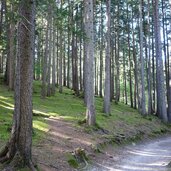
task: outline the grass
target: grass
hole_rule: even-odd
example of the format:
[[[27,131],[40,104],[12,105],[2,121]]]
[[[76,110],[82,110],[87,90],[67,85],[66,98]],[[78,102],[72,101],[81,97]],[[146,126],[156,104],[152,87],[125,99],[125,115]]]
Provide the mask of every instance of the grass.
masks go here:
[[[81,127],[77,123],[85,118],[85,107],[82,99],[73,95],[73,91],[68,89],[64,88],[64,92],[61,94],[56,92],[55,96],[49,97],[45,99],[41,99],[40,95],[41,89],[41,83],[35,80],[33,91],[33,102],[34,112],[33,123],[34,130],[33,135],[33,143],[36,143],[46,135],[44,133],[48,131],[48,126],[45,118],[53,116],[54,117],[59,117],[67,121],[72,122],[79,127]],[[96,106],[97,125],[105,130],[110,130],[111,134],[123,134],[126,136],[135,135],[138,133],[143,133],[151,135],[156,134],[163,133],[161,132],[169,131],[170,127],[162,123],[157,117],[153,116],[149,116],[145,118],[138,114],[137,110],[129,108],[130,107],[120,103],[117,105],[112,101],[111,108],[111,116],[107,117],[102,113],[103,106],[103,102],[102,98],[97,97],[95,102]],[[10,130],[12,124],[13,104],[14,103],[13,96],[13,92],[8,90],[8,88],[2,84],[0,84],[0,141],[5,141],[9,138]]]

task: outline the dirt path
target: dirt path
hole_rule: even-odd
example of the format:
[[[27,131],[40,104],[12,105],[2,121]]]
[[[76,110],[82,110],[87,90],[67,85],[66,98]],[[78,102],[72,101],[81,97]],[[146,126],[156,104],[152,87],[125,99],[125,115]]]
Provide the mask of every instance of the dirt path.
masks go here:
[[[162,138],[145,143],[139,144],[138,145],[134,144],[131,145],[126,147],[122,147],[113,151],[110,147],[107,151],[105,155],[97,160],[96,161],[94,166],[87,169],[89,171],[171,171],[171,167],[170,169],[166,167],[171,160],[171,137],[166,137],[168,138]]]
[[[80,128],[75,127],[72,122],[68,122],[64,121],[59,118],[48,118],[47,121],[49,125],[50,128],[47,136],[39,145],[34,147],[33,151],[34,157],[39,160],[37,162],[41,171],[70,171],[75,170],[68,165],[66,154],[70,153],[76,149],[77,148],[82,148],[86,150],[86,152],[91,153],[91,147],[94,142],[93,137],[94,136],[90,134],[86,134],[85,131]]]
[[[96,154],[92,152],[92,144],[99,143],[105,140],[97,137],[97,131],[94,136],[92,132],[91,134],[85,132],[85,130],[81,127],[74,126],[74,123],[65,121],[60,118],[48,118],[47,121],[49,125],[49,130],[48,134],[42,142],[38,145],[33,148],[33,152],[34,156],[38,161],[37,162],[41,171],[72,171],[76,170],[69,166],[67,159],[67,154],[72,152],[77,148],[83,148],[91,157],[93,162],[94,162],[93,166],[86,167],[85,171],[152,171],[168,171],[165,166],[171,161],[171,138],[162,138],[155,140],[149,141],[145,143],[137,144],[132,143],[132,145],[114,148],[113,146],[110,146],[101,154],[96,155]],[[103,137],[100,134],[99,137]]]

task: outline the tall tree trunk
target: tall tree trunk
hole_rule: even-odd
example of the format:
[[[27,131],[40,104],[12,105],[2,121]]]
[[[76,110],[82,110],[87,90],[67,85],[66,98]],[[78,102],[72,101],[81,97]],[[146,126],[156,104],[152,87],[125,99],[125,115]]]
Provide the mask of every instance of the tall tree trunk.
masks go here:
[[[56,85],[58,88],[59,84],[59,31],[57,28],[57,34],[56,32],[57,37],[56,35],[57,48],[56,57],[57,55],[56,64],[56,72],[57,70],[56,79]]]
[[[52,94],[55,95],[55,90],[56,76],[56,32],[55,27],[55,23],[53,20],[53,51],[52,66]]]
[[[146,41],[148,45],[148,52],[147,57],[148,57],[147,61],[148,65],[147,73],[148,87],[148,114],[152,114],[152,98],[151,83],[151,78],[152,80],[151,75],[151,55],[150,51],[151,53],[150,45],[151,47],[150,36],[150,1],[148,0],[148,24],[147,28],[148,26],[147,33],[148,31],[147,35],[147,39]]]
[[[85,36],[86,36],[85,41],[85,52],[86,50],[84,64],[87,69],[83,71],[85,72],[86,70],[84,84],[87,87],[84,89],[86,96],[87,94],[86,101],[86,108],[87,106],[86,113],[86,118],[88,125],[95,125],[96,121],[95,113],[94,100],[94,34],[93,17],[93,0],[84,0],[84,22]]]
[[[63,37],[62,35],[63,31],[62,26],[63,28],[62,24],[62,20],[61,18],[61,22],[60,35],[60,41],[59,39],[60,43],[60,49],[59,64],[59,93],[62,93],[63,89],[62,86],[62,80],[63,76],[62,73],[63,75],[62,69],[63,71],[63,64],[62,60],[63,56],[63,43],[62,45],[63,41],[63,39],[62,41]],[[63,5],[63,1],[61,0],[61,7],[60,7],[62,11]]]
[[[48,83],[47,88],[47,96],[51,96],[51,72],[52,58],[52,31],[53,27],[52,18],[52,8],[50,5],[50,17],[49,26],[50,26],[49,30],[50,28],[49,33],[49,48],[48,63],[47,78],[47,85]]]
[[[3,162],[7,160],[11,163],[13,167],[17,167],[19,165],[24,167],[27,166],[33,171],[35,170],[32,163],[32,154],[31,150],[32,142],[32,93],[33,71],[33,59],[34,37],[34,21],[35,13],[34,15],[35,10],[34,6],[35,2],[32,0],[22,0],[19,5],[19,15],[22,16],[21,20],[18,27],[18,51],[17,68],[15,86],[15,107],[13,119],[13,125],[12,129],[11,138],[9,142],[5,148],[0,155],[0,161]]]
[[[70,45],[71,40],[70,42],[71,34],[71,25],[70,27],[71,21],[70,16],[69,14],[68,17],[68,54],[67,69],[67,88],[70,88],[70,52],[71,54],[70,49],[71,43]],[[68,13],[70,14],[71,12],[71,8],[70,10],[71,6],[70,8],[71,3],[70,5],[70,0],[68,0]]]
[[[141,88],[140,97],[140,108],[139,108],[142,115],[145,115],[146,113],[146,106],[145,91],[145,86],[144,75],[145,77],[144,72],[144,64],[143,49],[143,30],[142,15],[142,0],[140,0],[140,10],[139,8],[140,16],[140,55],[141,67],[140,71],[141,75],[141,83],[140,88],[141,86],[140,90]]]
[[[156,113],[156,86],[155,71],[155,56],[154,52],[155,54],[154,49],[154,26],[152,26],[152,77],[153,81],[152,86],[152,93],[153,91],[152,96],[152,107],[153,113]]]
[[[9,31],[9,59],[10,57],[9,64],[9,89],[13,90],[14,88],[14,78],[15,68],[14,70],[15,66],[15,25],[14,20],[12,17],[10,23],[9,28],[10,26]],[[14,7],[12,3],[11,6],[11,13],[14,9]]]
[[[125,55],[125,51],[123,48],[123,71],[124,75],[123,73],[124,81],[124,87],[125,101],[126,106],[128,103],[127,90],[127,83],[126,70],[126,66]]]
[[[100,81],[99,94],[101,98],[102,96],[103,82],[103,51],[104,44],[103,40],[104,42],[103,37],[104,39],[103,32],[103,27],[104,29],[103,22],[103,0],[101,0],[101,24],[99,26],[100,33],[101,37],[100,44]]]
[[[82,37],[80,37],[80,82],[79,80],[80,84],[80,91],[84,90],[83,89],[82,78]],[[81,26],[82,28],[82,23]]]
[[[110,14],[111,0],[107,0],[106,2],[107,10],[107,14],[108,18],[107,23],[107,35],[106,33],[107,39],[106,55],[105,66],[105,83],[104,98],[104,113],[109,114],[110,114],[110,66],[111,68],[110,63],[110,28],[111,24],[110,26],[111,17],[110,19],[111,15]]]
[[[115,42],[111,41],[111,48],[110,46],[111,52],[111,94],[110,92],[111,96],[110,94],[111,98],[110,96],[111,102],[114,98],[114,48],[113,50],[114,43]]]
[[[116,86],[116,93],[115,102],[118,103],[120,98],[120,67],[119,60],[120,56],[119,51],[120,51],[119,46],[120,46],[119,37],[119,31],[120,33],[119,28],[119,19],[120,13],[119,2],[118,0],[117,9],[117,17],[116,32],[116,46],[115,50],[116,48],[115,55],[116,71],[115,80],[116,84],[115,88]]]
[[[83,80],[82,76],[83,78],[82,73],[82,40],[83,38],[81,34],[79,41],[80,41],[79,44],[80,42],[79,46],[80,44],[79,48],[80,52],[79,50],[80,54],[80,59],[79,57],[80,61],[80,71],[79,69],[80,75],[79,81],[80,85],[80,91],[84,90],[83,89]],[[83,3],[81,3],[81,5],[80,9],[81,7],[80,11],[81,9],[81,13],[80,16],[81,14],[80,28],[82,31],[83,29],[83,14],[82,9]]]
[[[66,60],[65,53],[66,45],[64,42],[63,51],[63,86],[66,86],[66,81],[67,83],[66,76]],[[65,36],[63,36],[64,41],[65,40]]]
[[[42,35],[41,31],[39,34],[38,32],[37,39],[37,55],[36,70],[36,80],[40,80],[41,66],[41,33]]]
[[[164,80],[163,62],[162,55],[162,49],[161,42],[160,29],[159,12],[159,4],[158,0],[153,0],[154,16],[154,22],[155,40],[156,58],[156,65],[157,79],[156,77],[157,85],[157,113],[159,117],[160,118],[165,122],[169,121],[168,120],[166,109],[165,89]]]
[[[1,12],[0,19],[0,41],[2,39],[1,34],[2,34],[3,26],[3,22],[4,12],[6,1],[7,0],[1,0],[1,9],[0,14]]]
[[[168,112],[167,110],[168,114],[168,120],[171,124],[171,60],[169,55],[168,58],[168,95],[167,93],[168,99]],[[171,0],[170,1],[170,6],[169,4],[170,8],[170,16],[171,14]],[[170,52],[171,55],[171,49],[168,49],[168,54]],[[168,44],[171,45],[171,41],[170,38]],[[169,27],[171,30],[171,20],[170,23],[170,27]]]
[[[128,6],[127,8],[127,13],[128,27],[128,51],[129,65],[129,80],[130,94],[130,100],[131,108],[133,108],[133,99],[132,84],[132,66],[131,53],[131,49],[130,45],[131,47],[130,42],[130,32],[129,19],[128,10]]]
[[[139,93],[138,90],[138,74],[137,59],[135,45],[135,39],[134,30],[132,34],[133,40],[133,53],[134,67],[134,106],[135,110],[137,107],[138,93]],[[133,29],[133,21],[132,23],[132,31]]]
[[[47,68],[48,70],[47,65],[49,50],[49,36],[50,22],[48,21],[52,20],[49,18],[51,18],[50,13],[50,7],[49,5],[48,11],[47,24],[46,33],[45,48],[45,52],[43,56],[43,62],[42,60],[43,64],[43,68],[42,77],[42,82],[41,97],[44,98],[45,98],[47,94]]]

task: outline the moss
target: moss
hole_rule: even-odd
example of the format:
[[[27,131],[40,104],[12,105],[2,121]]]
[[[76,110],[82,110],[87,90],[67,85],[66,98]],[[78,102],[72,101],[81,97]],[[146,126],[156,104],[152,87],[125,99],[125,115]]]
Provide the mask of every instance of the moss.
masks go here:
[[[86,123],[86,119],[85,118],[82,120],[78,120],[78,124],[81,125],[85,124]]]
[[[81,148],[77,148],[76,150],[75,148],[74,155],[75,157],[79,163],[84,162],[86,161],[84,160],[88,161],[89,159],[87,155],[86,154],[85,150]]]
[[[102,153],[101,148],[103,148],[99,145],[92,145],[92,150],[96,153]]]
[[[66,121],[71,122],[78,127],[83,127],[85,131],[90,134],[95,133],[102,135],[109,134],[113,135],[120,134],[125,134],[126,137],[131,137],[135,138],[134,136],[139,133],[140,130],[148,136],[153,136],[165,133],[171,130],[171,126],[163,124],[156,116],[150,115],[144,117],[139,114],[137,110],[131,108],[121,103],[115,104],[113,101],[111,104],[111,116],[106,117],[103,112],[103,99],[99,97],[95,98],[96,113],[96,117],[97,123],[94,127],[90,127],[86,126],[85,121],[85,113],[86,109],[82,98],[77,97],[73,95],[73,91],[64,87],[62,94],[58,93],[58,89],[57,88],[56,93],[53,97],[48,97],[45,99],[41,99],[40,92],[41,94],[41,82],[37,81],[34,81],[33,106],[33,124],[34,128],[33,137],[33,143],[36,143],[45,137],[45,133],[49,130],[47,122],[47,118],[52,117],[57,117]],[[0,141],[7,141],[9,137],[11,125],[12,125],[12,118],[14,105],[14,96],[12,91],[9,91],[7,87],[1,83],[0,86]],[[140,136],[145,136],[141,134]],[[96,141],[96,135],[95,138]]]
[[[74,168],[78,168],[79,166],[79,164],[74,156],[70,153],[66,153],[66,158],[70,166]]]

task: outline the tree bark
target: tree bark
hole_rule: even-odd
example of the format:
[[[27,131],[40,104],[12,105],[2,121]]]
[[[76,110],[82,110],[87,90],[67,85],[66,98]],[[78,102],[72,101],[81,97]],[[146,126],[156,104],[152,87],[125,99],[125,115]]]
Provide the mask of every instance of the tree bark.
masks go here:
[[[52,95],[55,95],[55,90],[56,76],[56,31],[55,26],[55,22],[53,19],[53,51],[52,66]]]
[[[50,22],[50,16],[51,18],[50,13],[50,6],[48,10],[47,24],[46,33],[45,48],[45,52],[43,56],[43,69],[42,78],[42,82],[41,97],[44,98],[45,98],[47,94],[47,68],[48,70],[47,65],[49,50],[49,32],[50,24],[49,20]]]
[[[52,77],[51,72],[52,66],[51,68],[52,62],[52,31],[53,27],[52,18],[52,7],[50,4],[50,12],[49,10],[50,14],[48,15],[50,15],[49,26],[49,47],[48,51],[49,49],[48,57],[48,61],[47,76],[47,96],[51,96],[51,75]]]
[[[9,161],[11,167],[18,167],[18,165],[25,167],[29,167],[33,171],[35,170],[32,163],[32,154],[31,150],[32,142],[32,93],[33,71],[33,60],[34,38],[34,30],[35,6],[34,8],[35,0],[21,0],[19,6],[19,15],[22,16],[20,21],[18,25],[18,46],[17,66],[15,86],[15,106],[13,120],[13,125],[12,130],[11,137],[4,150],[0,154],[0,161],[2,162]],[[20,162],[16,162],[16,160],[19,161]]]
[[[104,105],[103,107],[104,113],[109,114],[110,114],[110,85],[111,87],[110,83],[111,79],[110,81],[110,67],[111,69],[110,63],[111,59],[110,61],[110,25],[111,27],[110,22],[111,18],[109,17],[111,17],[110,13],[111,1],[109,0],[106,1],[107,10],[107,14],[108,18],[107,23],[107,32],[106,36],[107,42],[106,52],[105,67],[105,83],[104,98]]]
[[[99,27],[100,31],[101,38],[100,43],[100,83],[99,94],[101,98],[103,96],[102,92],[103,88],[103,50],[104,44],[103,40],[104,42],[103,38],[104,40],[103,31],[103,27],[104,29],[103,22],[103,4],[102,0],[101,1],[101,23]]]
[[[86,101],[86,108],[87,106],[86,113],[86,120],[89,126],[90,125],[95,125],[96,121],[95,113],[94,100],[94,35],[93,16],[93,0],[84,0],[84,22],[85,38],[85,50],[86,52],[84,58],[85,56],[85,59],[84,64],[87,69],[86,70],[84,81],[84,85],[86,85],[86,89],[84,89],[86,96],[87,94]]]
[[[63,75],[62,69],[63,71],[63,60],[62,62],[63,56],[63,42],[62,38],[63,38],[62,34],[63,34],[62,18],[61,17],[61,21],[60,36],[60,41],[59,39],[60,43],[60,49],[59,64],[59,93],[62,93],[63,92],[62,81],[63,76],[62,73]],[[61,0],[61,7],[60,7],[62,11],[63,5],[63,1]]]
[[[169,121],[168,120],[166,108],[166,101],[165,97],[166,91],[165,93],[164,76],[163,66],[162,51],[161,40],[160,29],[159,12],[159,4],[158,0],[153,0],[154,16],[154,22],[155,40],[156,58],[156,72],[157,90],[157,113],[159,117],[160,118],[165,122]]]
[[[139,107],[139,109],[142,115],[146,115],[146,108],[145,104],[146,106],[145,93],[145,86],[144,77],[145,79],[144,75],[145,77],[144,72],[144,64],[143,49],[143,30],[142,15],[142,0],[140,0],[140,5],[139,9],[140,15],[140,57],[141,65],[140,72],[141,78],[140,93],[140,103],[141,103]]]

